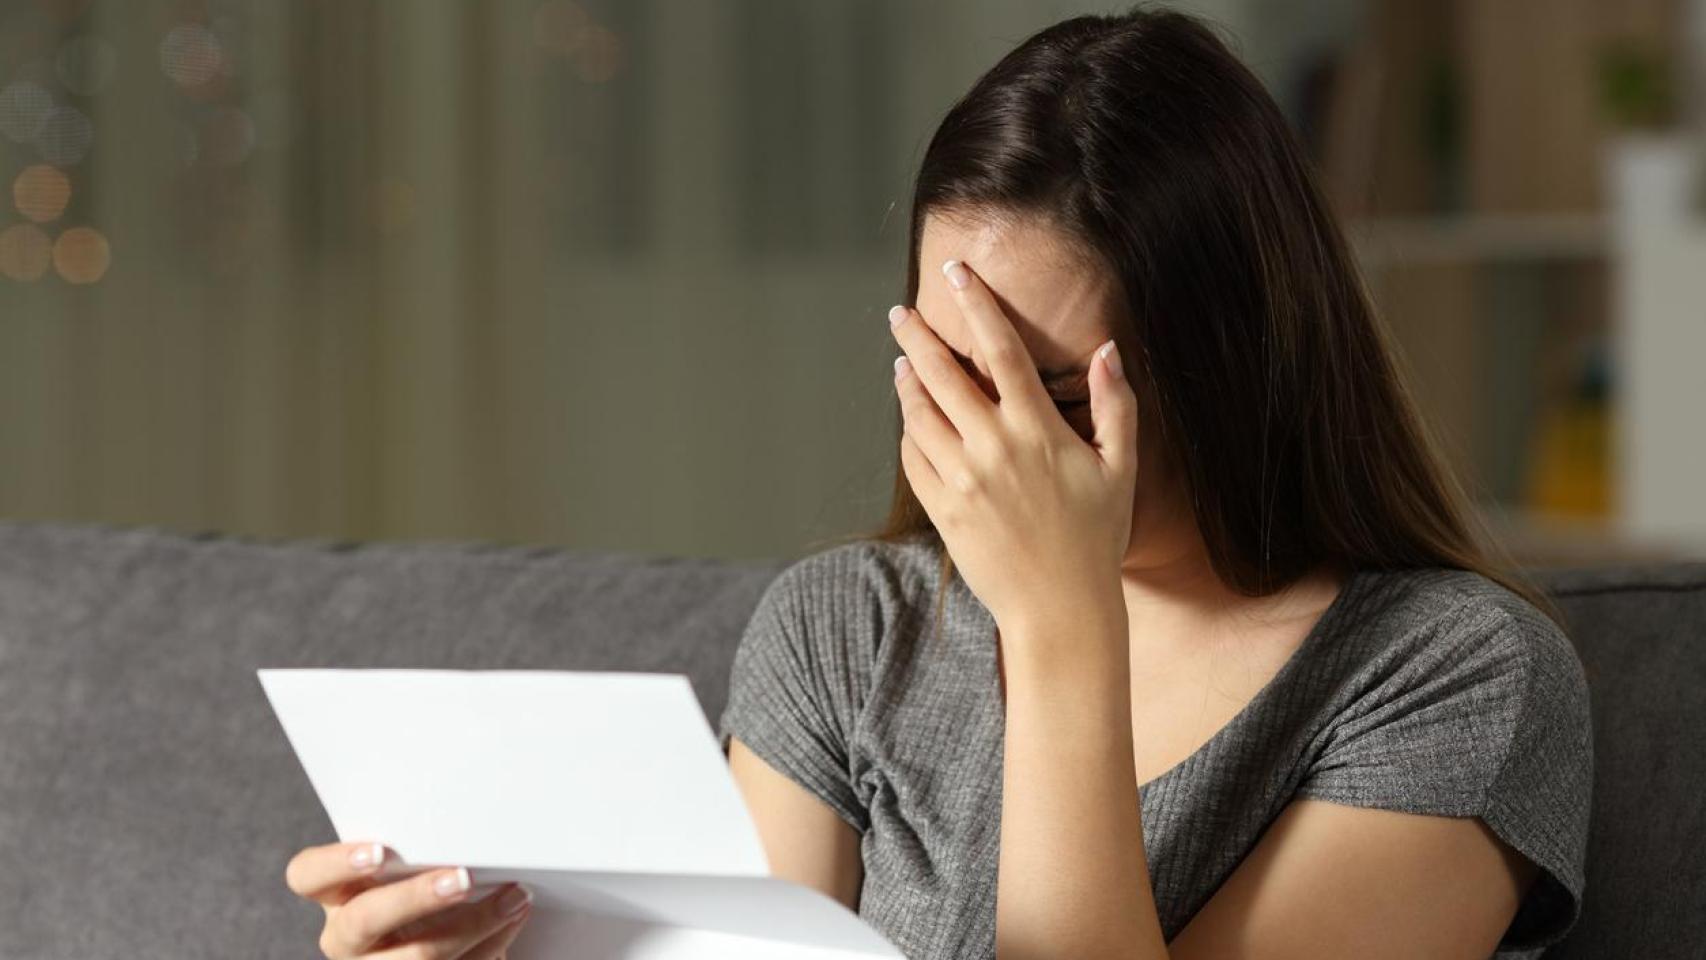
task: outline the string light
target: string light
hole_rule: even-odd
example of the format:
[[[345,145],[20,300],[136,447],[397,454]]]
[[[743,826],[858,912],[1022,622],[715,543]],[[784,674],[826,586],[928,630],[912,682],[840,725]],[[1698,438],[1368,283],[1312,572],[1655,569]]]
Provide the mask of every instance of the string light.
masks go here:
[[[43,159],[56,166],[72,166],[80,163],[93,144],[95,131],[91,120],[76,107],[64,106],[50,109],[35,138],[35,144]]]
[[[12,193],[16,208],[27,218],[37,223],[46,223],[57,219],[63,214],[71,195],[71,184],[69,178],[61,171],[53,166],[38,164],[25,168],[14,181]]]
[[[160,60],[162,69],[169,78],[183,87],[198,87],[207,83],[222,72],[223,50],[218,37],[204,26],[194,23],[182,23],[173,28],[162,41],[160,47]]]
[[[63,231],[53,245],[52,258],[55,269],[62,278],[72,284],[89,284],[99,281],[109,268],[111,260],[110,247],[106,238],[101,232],[91,227],[78,227]]]

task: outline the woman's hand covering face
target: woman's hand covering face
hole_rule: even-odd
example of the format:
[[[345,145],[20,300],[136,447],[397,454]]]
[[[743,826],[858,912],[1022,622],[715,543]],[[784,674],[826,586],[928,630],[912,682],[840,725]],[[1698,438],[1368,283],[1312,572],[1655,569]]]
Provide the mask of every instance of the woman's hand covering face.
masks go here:
[[[1098,349],[1088,371],[1090,420],[1088,441],[1068,423],[1045,388],[1015,328],[988,287],[964,264],[951,259],[944,266],[953,300],[993,378],[997,398],[987,395],[917,311],[900,305],[890,311],[891,329],[904,354],[896,360],[896,387],[904,422],[899,454],[910,486],[934,523],[966,583],[1000,623],[1070,612],[1062,606],[1118,598],[1119,566],[1128,546],[1137,470],[1137,398],[1122,373],[1112,340]]]

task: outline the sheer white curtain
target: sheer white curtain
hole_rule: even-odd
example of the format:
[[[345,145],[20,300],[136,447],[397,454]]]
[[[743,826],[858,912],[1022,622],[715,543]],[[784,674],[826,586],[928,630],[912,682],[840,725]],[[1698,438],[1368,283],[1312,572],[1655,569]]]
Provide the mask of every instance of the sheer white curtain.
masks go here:
[[[909,177],[937,117],[979,72],[1033,29],[1073,12],[1072,5],[1024,2],[553,0],[476,2],[1,0],[0,162],[9,181],[74,149],[80,128],[70,112],[38,129],[42,102],[87,118],[87,154],[60,164],[72,194],[62,215],[39,224],[8,208],[0,242],[0,516],[75,519],[276,536],[482,538],[712,555],[767,554],[881,519],[893,471],[891,340],[879,318],[900,291]],[[80,226],[101,231],[111,265],[90,284],[52,265],[32,278],[36,246]],[[68,240],[66,271],[88,270]]]

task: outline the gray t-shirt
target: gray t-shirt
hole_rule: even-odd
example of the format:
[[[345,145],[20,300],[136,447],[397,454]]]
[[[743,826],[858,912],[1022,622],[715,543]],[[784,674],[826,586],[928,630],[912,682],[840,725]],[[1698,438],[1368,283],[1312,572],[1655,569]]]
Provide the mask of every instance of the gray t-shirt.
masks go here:
[[[1289,800],[1299,797],[1421,813],[1481,817],[1495,833],[1543,869],[1495,956],[1528,957],[1562,937],[1580,914],[1593,767],[1588,687],[1575,649],[1556,625],[1514,594],[1476,573],[1431,569],[1355,572],[1291,658],[1242,710],[1200,749],[1139,789],[1145,851],[1164,936],[1171,941],[1245,857]],[[993,957],[1004,730],[992,616],[955,572],[945,597],[940,634],[931,632],[931,602],[939,580],[940,549],[932,540],[895,544],[869,540],[839,545],[794,561],[763,592],[732,663],[730,699],[718,727],[725,748],[731,735],[826,803],[860,833],[864,878],[858,912],[913,960]]]

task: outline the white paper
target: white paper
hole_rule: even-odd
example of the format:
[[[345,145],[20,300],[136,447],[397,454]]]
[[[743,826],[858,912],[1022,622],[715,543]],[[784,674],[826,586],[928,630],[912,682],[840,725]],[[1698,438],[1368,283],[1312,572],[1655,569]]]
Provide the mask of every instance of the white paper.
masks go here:
[[[478,885],[521,879],[536,896],[532,915],[509,953],[514,960],[655,960],[785,957],[902,957],[901,953],[843,905],[813,890],[770,876],[762,846],[712,732],[684,675],[604,672],[290,669],[257,671],[266,695],[341,841],[380,840],[410,866],[468,865]]]

